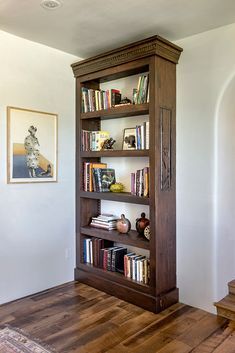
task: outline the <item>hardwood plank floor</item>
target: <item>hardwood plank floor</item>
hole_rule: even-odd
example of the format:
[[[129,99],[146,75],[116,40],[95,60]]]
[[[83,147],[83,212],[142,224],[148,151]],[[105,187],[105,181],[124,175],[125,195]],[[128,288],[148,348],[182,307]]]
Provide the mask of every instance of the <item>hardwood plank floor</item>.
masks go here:
[[[0,306],[0,324],[2,328],[5,324],[22,329],[29,334],[54,348],[57,353],[125,353],[186,353],[190,352],[195,353],[235,353],[235,333],[234,326],[228,324],[226,320],[201,310],[179,303],[159,314],[152,313],[80,283],[73,282],[8,304]]]

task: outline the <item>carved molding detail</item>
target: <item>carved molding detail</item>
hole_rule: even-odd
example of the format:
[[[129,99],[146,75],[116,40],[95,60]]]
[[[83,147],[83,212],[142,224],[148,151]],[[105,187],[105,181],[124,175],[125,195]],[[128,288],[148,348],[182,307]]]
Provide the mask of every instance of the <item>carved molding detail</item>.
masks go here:
[[[77,77],[104,69],[114,66],[126,63],[134,60],[146,57],[152,55],[157,55],[162,57],[175,63],[177,63],[181,52],[176,46],[172,45],[160,40],[158,37],[154,39],[140,44],[137,41],[136,45],[131,45],[125,48],[119,50],[115,50],[112,52],[105,53],[101,55],[73,64],[72,65],[73,70],[76,77]]]
[[[161,189],[162,191],[166,191],[170,190],[171,186],[172,172],[172,167],[171,162],[172,164],[171,147],[171,141],[172,119],[172,111],[169,109],[164,108],[160,108],[160,122],[161,140],[160,144],[161,148],[161,173],[160,171],[161,179]]]

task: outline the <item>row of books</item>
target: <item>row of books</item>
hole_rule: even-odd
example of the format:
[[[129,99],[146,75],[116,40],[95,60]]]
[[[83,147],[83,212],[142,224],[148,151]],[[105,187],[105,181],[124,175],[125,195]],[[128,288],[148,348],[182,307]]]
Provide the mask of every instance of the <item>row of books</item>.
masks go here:
[[[104,141],[110,138],[110,135],[108,131],[92,131],[82,130],[81,133],[81,150],[84,151],[100,151],[102,148]]]
[[[149,149],[149,122],[145,122],[141,125],[136,126],[136,149],[140,150],[141,149]]]
[[[119,218],[118,216],[112,215],[101,214],[96,217],[92,217],[92,222],[91,220],[90,226],[106,230],[113,230],[117,228],[117,221]]]
[[[149,75],[147,74],[148,75],[143,75],[139,76],[137,90],[136,88],[136,93],[134,89],[133,91],[133,103],[136,104],[142,104],[148,102],[149,102]]]
[[[109,192],[111,184],[112,184],[116,183],[115,170],[111,168],[107,168],[107,164],[105,163],[96,163],[84,162],[84,171],[83,175],[84,187],[84,191],[88,191],[93,192],[91,191],[100,192]]]
[[[115,246],[114,247],[113,242],[98,238],[92,237],[94,238],[85,238],[83,241],[83,259],[84,263],[89,263],[96,267],[102,268],[103,269],[109,271],[124,273],[124,256],[127,252],[127,248]]]
[[[146,256],[135,254],[137,253],[128,253],[124,255],[124,276],[131,279],[142,283],[147,284],[149,283],[150,275],[150,264],[149,259],[146,258]]]
[[[82,99],[82,111],[83,113],[92,112],[104,109],[108,109],[117,104],[120,104],[121,98],[121,93],[120,91],[116,89],[105,90],[99,90],[89,89],[85,87],[82,87],[81,91]]]
[[[143,197],[148,197],[149,195],[149,167],[146,167],[142,169],[136,171],[136,173],[131,173],[131,194]]]
[[[102,268],[107,271],[117,272],[122,273],[126,277],[144,284],[148,284],[150,275],[149,265],[149,261],[145,256],[137,254],[133,252],[128,252],[127,248],[120,246],[114,246],[113,242],[98,238],[94,237],[92,238],[84,238],[83,243],[83,262],[88,263],[96,267]]]

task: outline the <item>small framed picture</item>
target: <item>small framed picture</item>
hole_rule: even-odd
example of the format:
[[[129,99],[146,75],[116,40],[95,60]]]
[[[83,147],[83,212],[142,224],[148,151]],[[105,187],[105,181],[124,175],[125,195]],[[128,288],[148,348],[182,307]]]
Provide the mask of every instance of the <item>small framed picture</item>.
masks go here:
[[[124,128],[123,143],[123,150],[135,150],[136,148],[136,141],[137,143],[136,134],[136,128],[126,128],[125,130]]]

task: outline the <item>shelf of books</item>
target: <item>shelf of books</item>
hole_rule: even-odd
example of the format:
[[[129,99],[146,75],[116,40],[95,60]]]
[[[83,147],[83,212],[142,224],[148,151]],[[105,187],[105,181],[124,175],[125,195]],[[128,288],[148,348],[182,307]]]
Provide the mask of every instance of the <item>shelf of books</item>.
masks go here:
[[[113,241],[124,244],[124,245],[128,245],[140,248],[141,249],[145,249],[149,250],[150,248],[150,244],[148,240],[142,236],[138,234],[136,230],[131,230],[126,234],[121,234],[116,230],[106,230],[90,227],[92,226],[84,226],[86,227],[81,227],[81,234],[88,235],[93,237],[97,237],[103,239]]]
[[[96,118],[107,119],[111,119],[125,117],[133,117],[141,115],[145,115],[149,113],[149,103],[145,103],[143,104],[131,104],[112,107],[108,109],[104,109],[90,112],[82,113],[81,114],[81,119],[92,119]]]

